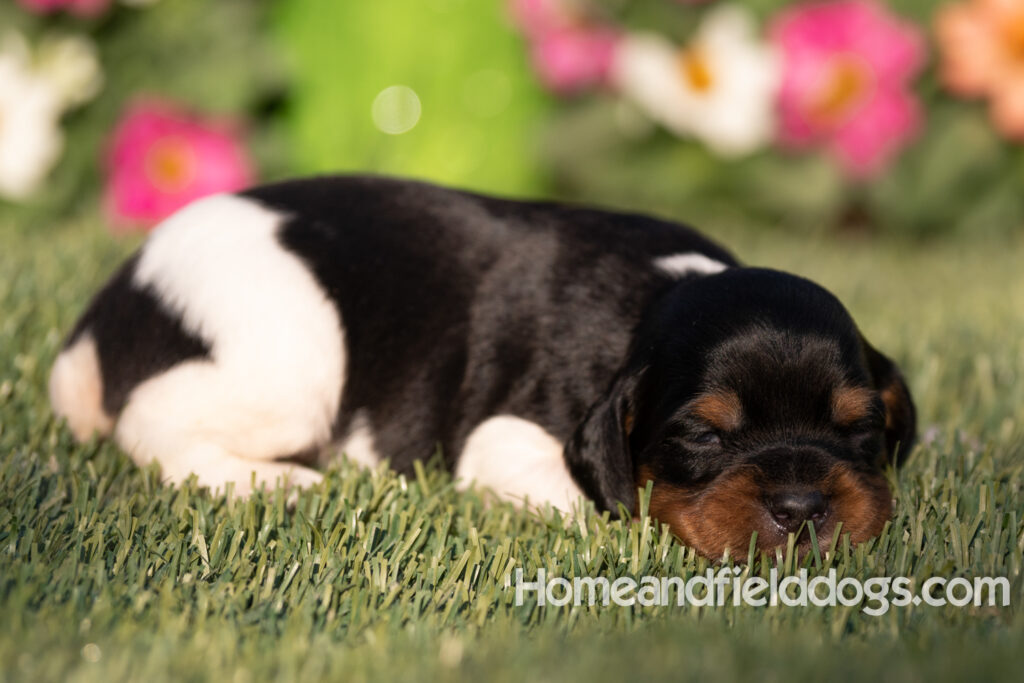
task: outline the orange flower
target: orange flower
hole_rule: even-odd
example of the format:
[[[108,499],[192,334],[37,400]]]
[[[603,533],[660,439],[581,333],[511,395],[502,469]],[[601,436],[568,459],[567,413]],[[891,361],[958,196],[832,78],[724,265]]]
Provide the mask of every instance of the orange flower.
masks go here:
[[[941,76],[946,86],[952,91],[965,97],[987,97],[990,102],[990,115],[996,127],[1007,137],[1024,140],[1024,3],[1019,0],[969,0],[962,3],[944,7],[936,16],[936,32],[943,57]]]

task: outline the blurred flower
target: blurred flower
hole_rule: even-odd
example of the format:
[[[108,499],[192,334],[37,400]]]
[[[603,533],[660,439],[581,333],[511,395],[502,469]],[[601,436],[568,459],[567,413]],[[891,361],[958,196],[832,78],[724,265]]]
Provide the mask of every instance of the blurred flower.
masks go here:
[[[880,4],[871,0],[836,0],[795,6],[782,12],[774,22],[773,35],[784,56],[784,76],[779,101],[782,142],[797,148],[818,142],[826,143],[848,172],[855,176],[868,176],[880,170],[888,160],[920,128],[919,104],[909,91],[909,83],[921,67],[924,55],[922,36],[916,27],[895,17]]]
[[[25,38],[15,33],[7,33],[0,40],[0,195],[12,200],[22,200],[32,195],[58,159],[63,145],[63,137],[58,124],[62,112],[68,107],[82,103],[98,91],[101,81],[99,67],[92,44],[81,38],[56,38],[45,41],[35,62]]]
[[[771,47],[758,38],[754,18],[748,11],[737,6],[726,5],[716,8],[708,15],[691,44],[682,50],[657,35],[638,35],[625,38],[616,55],[613,79],[618,88],[651,116],[678,135],[694,135],[720,154],[732,156],[749,153],[768,141],[774,130],[774,99],[779,83],[779,63]]]
[[[509,0],[509,6],[513,20],[523,33],[530,38],[536,38],[552,30],[567,28],[578,22],[579,10],[568,3],[572,0]]]
[[[1024,139],[1024,4],[1019,0],[974,0],[947,6],[940,10],[936,19],[936,31],[943,58],[941,73],[945,85],[952,91],[965,96],[984,96],[990,98],[990,114],[997,128],[1008,137]]]
[[[79,36],[65,36],[61,37],[44,39],[38,48],[35,62],[37,71],[57,89],[65,107],[77,106],[93,98],[99,91],[103,83],[103,78],[96,49],[93,43],[86,38]]]
[[[545,86],[555,92],[567,94],[606,83],[619,37],[617,33],[606,29],[569,29],[547,33],[533,44],[531,54],[533,65]]]
[[[168,104],[146,101],[129,107],[114,131],[108,154],[108,201],[115,218],[130,224],[153,224],[194,200],[210,194],[238,190],[249,184],[252,177],[250,161],[232,127],[221,122],[197,119]]]
[[[61,109],[59,94],[53,84],[32,71],[28,47],[20,36],[6,34],[0,47],[0,194],[9,199],[21,200],[31,195],[57,160],[62,146],[62,138],[58,123]]]
[[[107,10],[112,0],[18,0],[22,6],[36,13],[52,13],[60,10],[64,10],[81,17],[96,17]]]
[[[530,53],[533,66],[544,85],[555,92],[565,94],[577,92],[606,82],[620,35],[618,31],[587,19],[578,5],[570,0],[511,0],[512,16],[530,42]]]

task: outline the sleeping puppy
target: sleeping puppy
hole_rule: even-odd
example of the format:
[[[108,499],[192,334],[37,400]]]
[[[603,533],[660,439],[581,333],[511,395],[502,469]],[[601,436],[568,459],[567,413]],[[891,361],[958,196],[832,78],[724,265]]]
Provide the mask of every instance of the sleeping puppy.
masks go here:
[[[808,520],[827,548],[839,524],[855,543],[877,534],[890,516],[891,497],[881,468],[907,452],[915,437],[915,409],[898,368],[866,341],[838,299],[808,280],[771,270],[742,267],[726,250],[687,227],[647,217],[543,203],[508,201],[406,181],[373,177],[338,177],[293,181],[200,200],[165,221],[96,296],[71,333],[51,372],[51,404],[79,439],[110,433],[140,466],[156,460],[171,483],[195,474],[202,485],[245,493],[262,484],[310,485],[322,475],[287,458],[315,452],[322,466],[339,453],[369,466],[385,458],[401,473],[439,451],[461,485],[486,486],[508,499],[569,509],[583,495],[614,516],[638,510],[638,489],[653,481],[649,511],[687,544],[709,557],[746,552],[754,531],[759,549],[775,548],[799,529],[806,548]]]

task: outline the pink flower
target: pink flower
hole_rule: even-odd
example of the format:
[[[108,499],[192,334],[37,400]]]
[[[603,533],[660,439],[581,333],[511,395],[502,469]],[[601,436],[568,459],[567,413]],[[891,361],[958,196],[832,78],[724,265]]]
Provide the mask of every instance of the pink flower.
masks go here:
[[[513,21],[528,38],[537,38],[552,30],[569,27],[574,23],[576,14],[566,0],[509,0],[509,6]]]
[[[872,0],[839,0],[798,5],[781,13],[773,23],[772,34],[784,58],[783,82],[779,97],[780,136],[783,143],[794,148],[819,143],[826,145],[851,175],[864,178],[881,170],[892,156],[919,130],[921,117],[919,105],[908,86],[920,69],[924,58],[923,38],[918,28],[890,14],[882,5]]]
[[[550,32],[534,41],[531,50],[532,64],[543,84],[554,92],[568,94],[606,83],[620,35],[608,29],[566,29]]]
[[[23,7],[35,13],[44,14],[52,13],[60,10],[64,10],[81,17],[95,17],[107,10],[112,0],[18,0]]]
[[[620,38],[618,31],[588,19],[573,0],[511,0],[510,5],[513,18],[529,41],[531,62],[542,83],[554,92],[568,94],[607,83],[615,50]]]
[[[231,127],[222,122],[204,121],[185,114],[169,104],[148,101],[136,103],[128,108],[114,131],[108,152],[108,206],[119,223],[152,225],[192,201],[209,194],[239,190],[248,185],[252,178],[251,165],[243,148]]]

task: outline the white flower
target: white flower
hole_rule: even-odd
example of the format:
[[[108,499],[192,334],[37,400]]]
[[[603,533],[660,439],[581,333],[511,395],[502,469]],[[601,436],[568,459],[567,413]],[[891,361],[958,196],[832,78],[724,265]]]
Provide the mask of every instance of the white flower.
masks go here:
[[[23,199],[31,195],[58,158],[63,142],[57,123],[61,109],[61,97],[57,89],[48,81],[32,72],[28,47],[20,36],[7,34],[0,45],[0,195],[10,199]]]
[[[95,47],[92,42],[82,37],[72,36],[45,39],[38,48],[36,61],[38,74],[57,88],[67,107],[79,105],[93,98],[99,91],[103,82]]]
[[[74,38],[56,39],[46,43],[36,64],[24,38],[17,33],[8,33],[0,37],[0,196],[13,200],[24,200],[35,191],[58,159],[63,145],[63,138],[58,124],[62,112],[69,106],[79,104],[95,94],[100,84],[99,67],[90,43]]]
[[[612,73],[613,81],[620,91],[653,118],[677,135],[697,137],[720,155],[739,156],[753,151],[770,140],[774,130],[774,103],[780,80],[780,61],[770,45],[758,38],[755,20],[749,12],[736,6],[723,5],[713,10],[701,25],[693,41],[682,50],[658,35],[643,34],[626,37],[617,51]]]

